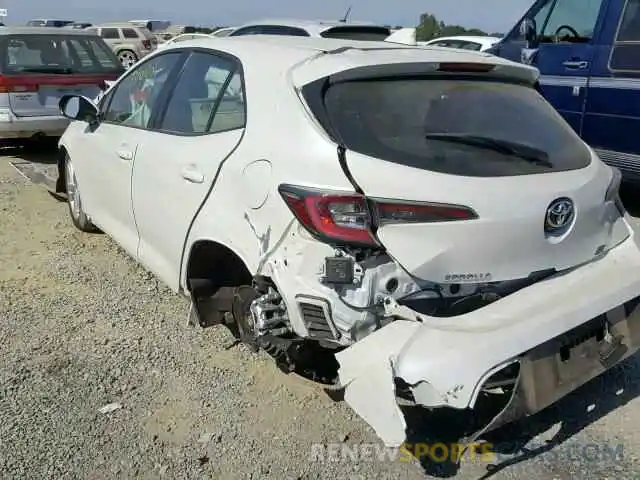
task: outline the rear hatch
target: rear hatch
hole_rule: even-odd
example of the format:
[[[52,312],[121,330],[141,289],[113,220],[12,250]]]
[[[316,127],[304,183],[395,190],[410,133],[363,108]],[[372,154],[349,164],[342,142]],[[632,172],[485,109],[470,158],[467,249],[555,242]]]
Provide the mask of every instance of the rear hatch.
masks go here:
[[[157,36],[150,31],[146,28],[141,27],[139,29],[144,38],[143,37],[142,44],[144,50],[151,51],[155,50],[158,46],[159,42]]]
[[[104,85],[104,81],[117,79],[123,70],[115,55],[102,39],[94,35],[80,35],[69,32],[57,34],[31,34],[11,35],[3,38],[1,44],[3,63],[0,76],[0,93],[8,94],[10,108],[16,116],[23,117],[59,115],[58,102],[63,95],[76,94],[94,98]]]
[[[416,75],[406,68],[403,75],[394,75],[391,67],[374,78],[358,78],[357,74],[332,81],[329,76],[302,89],[309,104],[334,140],[345,147],[346,171],[371,202],[374,228],[379,241],[396,260],[416,278],[443,283],[457,283],[519,279],[541,270],[570,268],[591,260],[629,235],[616,203],[617,187],[612,170],[602,164],[557,112],[529,84],[492,76],[489,65],[486,72],[457,72]],[[324,91],[322,102],[309,97]],[[319,89],[318,82],[329,82]]]

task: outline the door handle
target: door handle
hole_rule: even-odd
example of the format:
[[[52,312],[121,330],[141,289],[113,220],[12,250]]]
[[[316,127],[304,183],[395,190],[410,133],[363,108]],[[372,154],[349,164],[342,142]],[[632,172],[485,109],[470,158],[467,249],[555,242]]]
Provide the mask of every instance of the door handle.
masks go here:
[[[184,179],[192,183],[204,183],[204,175],[200,172],[196,170],[191,167],[186,167],[182,170],[181,174]]]
[[[573,69],[585,69],[589,66],[589,62],[585,61],[566,61],[562,63],[566,68]]]
[[[125,150],[119,150],[117,153],[118,157],[122,159],[127,161],[131,161],[133,158],[133,152]]]

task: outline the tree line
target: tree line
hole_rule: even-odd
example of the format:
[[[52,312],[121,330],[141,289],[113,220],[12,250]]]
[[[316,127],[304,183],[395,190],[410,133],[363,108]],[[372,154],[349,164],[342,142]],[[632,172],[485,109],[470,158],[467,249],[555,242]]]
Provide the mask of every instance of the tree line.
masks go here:
[[[481,36],[487,36],[502,37],[503,33],[489,33],[476,28],[469,29],[459,25],[447,25],[442,21],[438,20],[436,16],[428,13],[423,13],[420,17],[420,22],[416,29],[416,41],[427,41],[437,37],[464,35]]]

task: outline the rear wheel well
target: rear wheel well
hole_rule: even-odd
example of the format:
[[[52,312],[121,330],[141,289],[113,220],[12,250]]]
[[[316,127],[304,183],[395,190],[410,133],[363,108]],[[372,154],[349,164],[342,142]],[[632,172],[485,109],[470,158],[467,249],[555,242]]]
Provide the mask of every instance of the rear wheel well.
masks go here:
[[[187,265],[187,269],[186,276],[188,289],[191,279],[207,279],[213,282],[216,288],[241,286],[242,285],[250,285],[252,281],[252,276],[244,261],[231,249],[217,242],[211,241],[198,241],[192,246]]]

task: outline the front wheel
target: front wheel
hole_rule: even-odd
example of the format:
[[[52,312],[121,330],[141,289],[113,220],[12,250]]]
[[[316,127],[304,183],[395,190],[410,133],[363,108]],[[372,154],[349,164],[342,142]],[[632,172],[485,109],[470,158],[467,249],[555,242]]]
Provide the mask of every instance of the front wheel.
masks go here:
[[[70,216],[75,227],[84,232],[97,232],[98,230],[91,222],[82,209],[82,203],[75,173],[70,157],[67,155],[65,158],[65,182],[69,212]]]

